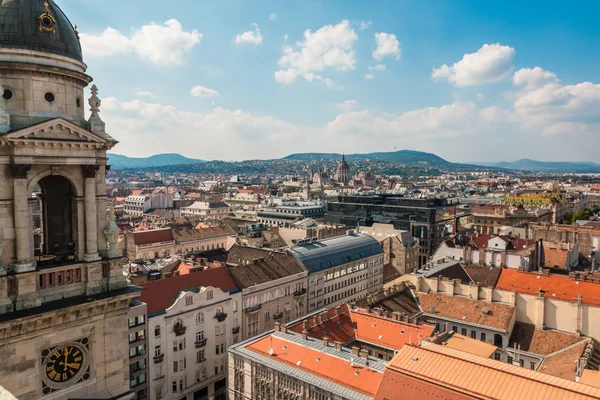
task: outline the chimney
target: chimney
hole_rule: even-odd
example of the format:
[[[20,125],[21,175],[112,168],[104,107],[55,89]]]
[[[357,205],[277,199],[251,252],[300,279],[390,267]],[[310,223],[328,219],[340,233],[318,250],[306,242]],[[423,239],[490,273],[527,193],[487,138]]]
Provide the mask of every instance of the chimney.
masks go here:
[[[306,319],[304,320],[303,321],[303,330],[308,330],[310,326],[309,321],[310,320]]]
[[[328,337],[324,336],[322,339],[323,345],[327,347],[328,347],[329,341],[328,342]]]
[[[360,348],[356,346],[353,346],[352,349],[352,354],[358,356],[360,352]]]
[[[276,332],[280,332],[281,330],[281,324],[279,322],[275,322],[274,325],[274,331]]]
[[[287,333],[288,331],[287,325],[285,324],[281,324],[281,327],[280,328],[282,333]]]
[[[321,315],[319,314],[318,313],[315,317],[315,325],[317,325],[321,323]]]
[[[335,349],[341,351],[342,349],[342,342],[338,341],[335,341],[334,344]]]
[[[367,358],[368,356],[368,351],[365,349],[360,349],[359,356],[362,357]]]
[[[303,331],[302,334],[302,338],[303,340],[307,340],[308,339],[308,335],[306,331]]]

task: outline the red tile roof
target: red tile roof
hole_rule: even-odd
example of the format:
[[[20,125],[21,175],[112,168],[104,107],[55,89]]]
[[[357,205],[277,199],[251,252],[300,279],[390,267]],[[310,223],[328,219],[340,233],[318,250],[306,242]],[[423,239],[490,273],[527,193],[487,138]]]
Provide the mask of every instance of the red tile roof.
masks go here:
[[[134,241],[135,245],[143,245],[155,243],[166,242],[174,240],[172,231],[169,227],[168,229],[160,229],[154,230],[140,231],[134,232]]]
[[[149,315],[163,311],[170,307],[180,291],[198,286],[219,288],[223,291],[237,291],[238,289],[227,269],[223,267],[218,268],[212,268],[183,275],[146,282],[138,285],[145,289],[141,294],[140,301],[147,303],[147,312]]]
[[[548,276],[532,273],[524,273],[517,270],[509,269],[503,269],[497,284],[496,288],[534,295],[541,291],[545,292],[545,297],[568,301],[572,301],[577,299],[580,294],[582,297],[582,302],[586,304],[600,306],[600,284],[587,281],[577,281],[568,277],[556,275],[548,275]]]
[[[277,361],[282,362],[292,367],[346,387],[369,396],[374,397],[384,374],[365,367],[356,365],[352,366],[349,362],[332,354],[321,352],[303,345],[274,336],[269,335],[247,346],[248,349]],[[272,346],[273,355],[269,356],[269,350]]]
[[[351,309],[347,304],[327,311],[327,317],[325,322],[315,323],[314,317],[308,317],[310,325],[306,332],[310,337],[321,339],[327,337],[330,342],[338,341],[345,345],[357,340],[378,346],[398,350],[408,343],[417,343],[419,339],[424,340],[432,335],[434,327],[430,325],[416,325],[394,320],[383,316],[379,316],[374,312],[369,313],[361,308]],[[304,330],[304,322],[301,321],[287,328],[294,332],[301,334]]]

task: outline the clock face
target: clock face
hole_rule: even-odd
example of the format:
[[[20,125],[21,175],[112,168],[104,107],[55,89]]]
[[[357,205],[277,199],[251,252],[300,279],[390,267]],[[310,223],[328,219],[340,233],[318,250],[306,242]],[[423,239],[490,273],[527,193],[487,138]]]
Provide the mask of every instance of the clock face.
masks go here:
[[[41,363],[40,363],[42,383],[42,394],[46,395],[58,390],[64,389],[90,379],[91,378],[90,363],[90,342],[88,338],[82,338],[82,339],[64,343],[41,351]]]
[[[70,345],[66,345],[55,349],[50,353],[47,359],[45,369],[46,375],[51,381],[60,383],[65,382],[75,377],[80,370],[82,369],[84,353],[78,346]]]

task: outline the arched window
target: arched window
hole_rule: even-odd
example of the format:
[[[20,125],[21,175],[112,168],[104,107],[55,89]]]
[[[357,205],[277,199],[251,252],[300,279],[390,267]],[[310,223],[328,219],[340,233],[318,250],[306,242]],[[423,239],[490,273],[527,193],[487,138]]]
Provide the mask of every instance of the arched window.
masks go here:
[[[494,337],[494,346],[501,348],[503,347],[502,338],[502,336],[498,334],[495,334]]]
[[[196,320],[198,325],[199,324],[200,324],[204,322],[204,316],[202,312],[199,312],[197,315]]]

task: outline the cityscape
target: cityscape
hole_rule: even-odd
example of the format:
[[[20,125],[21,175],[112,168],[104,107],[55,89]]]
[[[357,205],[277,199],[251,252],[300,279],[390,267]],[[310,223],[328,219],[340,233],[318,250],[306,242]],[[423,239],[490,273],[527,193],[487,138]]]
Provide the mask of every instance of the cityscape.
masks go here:
[[[0,351],[0,400],[161,400],[207,400],[600,399],[600,85],[597,16],[600,4],[547,2],[335,1],[157,1],[5,0],[0,3]]]

